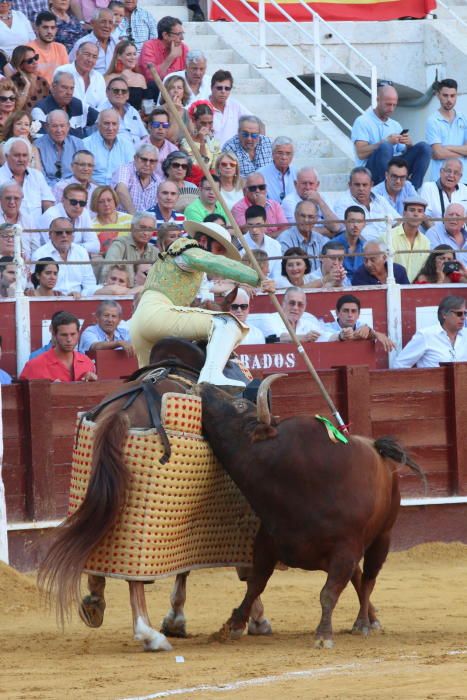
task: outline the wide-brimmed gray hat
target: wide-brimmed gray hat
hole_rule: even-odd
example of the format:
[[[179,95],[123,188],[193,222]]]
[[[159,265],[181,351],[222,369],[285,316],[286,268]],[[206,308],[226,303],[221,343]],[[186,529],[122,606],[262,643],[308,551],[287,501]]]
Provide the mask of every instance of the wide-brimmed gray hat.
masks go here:
[[[222,225],[212,222],[206,222],[186,221],[182,223],[184,229],[189,235],[193,236],[197,233],[203,234],[219,242],[225,249],[225,254],[228,258],[239,261],[241,258],[240,254],[236,247],[232,243],[230,234]]]

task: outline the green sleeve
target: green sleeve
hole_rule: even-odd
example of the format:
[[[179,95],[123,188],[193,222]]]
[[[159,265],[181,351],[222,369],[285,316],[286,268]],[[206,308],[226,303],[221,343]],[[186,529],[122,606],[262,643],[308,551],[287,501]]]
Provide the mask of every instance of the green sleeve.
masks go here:
[[[254,287],[258,286],[260,282],[259,278],[255,270],[238,261],[232,260],[222,255],[215,255],[200,248],[192,248],[183,252],[180,256],[185,264],[187,264],[192,270],[203,271],[210,275],[215,275]]]

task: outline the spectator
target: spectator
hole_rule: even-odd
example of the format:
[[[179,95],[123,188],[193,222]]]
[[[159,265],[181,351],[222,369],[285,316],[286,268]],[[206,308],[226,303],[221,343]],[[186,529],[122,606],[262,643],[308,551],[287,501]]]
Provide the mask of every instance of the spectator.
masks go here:
[[[63,217],[52,220],[49,230],[50,241],[33,252],[33,262],[45,257],[49,257],[58,262],[89,262],[89,255],[84,247],[73,242],[73,225],[69,219]],[[92,296],[95,292],[97,285],[91,264],[87,265],[60,264],[56,289],[66,295],[81,296]]]
[[[34,31],[31,24],[27,16],[21,12],[15,9],[11,11],[11,0],[3,0],[4,12],[3,16],[0,20],[0,45],[9,58],[15,47],[21,44],[26,44],[35,39]]]
[[[76,16],[86,24],[88,24],[92,21],[96,11],[100,8],[107,8],[110,4],[109,0],[72,0],[72,10]]]
[[[174,105],[177,110],[182,121],[188,129],[190,121],[188,114],[187,106],[191,93],[185,79],[180,75],[173,74],[172,76],[168,76],[164,81],[164,85],[171,98]],[[179,144],[184,135],[175,122],[170,127],[167,133],[169,142]],[[162,107],[165,105],[165,98],[161,95],[159,102]],[[169,121],[169,115],[167,114],[167,121]]]
[[[297,176],[295,168],[292,164],[294,153],[294,146],[291,138],[284,136],[280,136],[275,139],[272,144],[272,162],[262,167],[259,171],[264,177],[268,189],[269,197],[281,204],[285,197],[295,191],[294,183]]]
[[[246,336],[242,338],[240,345],[248,345],[265,344],[265,338],[263,332],[257,327],[247,321],[250,309],[250,298],[247,292],[239,286],[236,296],[230,305],[229,311],[242,323],[248,326],[249,330]]]
[[[18,91],[16,86],[11,79],[2,79],[0,82],[0,133],[2,130],[7,120],[18,108]]]
[[[2,132],[3,142],[0,146],[0,165],[5,164],[5,156],[3,150],[3,145],[9,138],[22,136],[30,142],[32,153],[29,166],[42,171],[39,153],[36,146],[31,143],[31,126],[32,122],[31,115],[23,110],[12,113],[7,119]]]
[[[11,80],[17,88],[18,96],[16,103],[16,110],[26,109],[29,113],[33,108],[37,102],[49,95],[50,90],[48,81],[38,73],[38,66],[39,54],[32,48],[28,46],[20,45],[13,50],[11,61],[11,66],[17,70],[11,74]]]
[[[91,200],[90,208],[96,215],[92,222],[92,227],[99,230],[97,233],[100,245],[100,253],[105,255],[112,241],[120,236],[127,235],[127,232],[121,229],[129,228],[131,224],[132,216],[127,213],[117,211],[118,199],[116,194],[112,187],[107,185],[97,187],[94,191]]]
[[[337,219],[343,219],[345,210],[350,206],[357,205],[365,210],[366,219],[381,219],[381,221],[373,221],[367,224],[361,234],[362,238],[367,241],[380,239],[386,235],[386,222],[384,219],[388,216],[393,219],[397,219],[399,215],[396,209],[391,206],[387,199],[371,191],[372,187],[372,177],[370,171],[364,167],[357,166],[351,170],[349,181],[349,190],[339,198],[334,207]]]
[[[333,241],[343,244],[346,255],[343,264],[351,281],[355,271],[361,264],[361,256],[359,255],[363,250],[364,243],[361,238],[361,234],[365,226],[365,212],[363,208],[356,205],[352,205],[347,208],[344,213],[345,225],[345,232],[334,237]]]
[[[81,139],[70,134],[70,125],[68,115],[62,110],[53,110],[47,114],[46,121],[46,134],[37,140],[37,147],[40,154],[42,168],[48,184],[52,187],[63,178],[69,178],[72,174],[71,165],[74,154],[78,151],[83,149],[83,143]]]
[[[198,151],[209,170],[213,170],[216,159],[220,153],[220,144],[213,136],[213,110],[212,105],[207,101],[203,100],[199,100],[192,103],[188,110],[191,122],[191,129],[193,140],[197,144]],[[187,140],[183,138],[180,143],[180,149],[185,152],[194,160],[194,154]]]
[[[186,63],[186,58],[189,50],[187,45],[183,41],[184,35],[184,31],[182,23],[178,18],[167,16],[159,20],[157,27],[157,39],[150,39],[144,43],[141,49],[139,61],[141,71],[147,80],[152,80],[152,73],[148,68],[148,64],[152,64],[159,75],[162,79],[172,72],[185,69]]]
[[[88,194],[89,201],[96,186],[91,180],[94,168],[94,157],[92,153],[85,149],[80,149],[74,153],[71,163],[71,176],[58,181],[55,185],[53,191],[57,202],[62,201],[63,193],[66,186],[70,184],[80,184],[84,186]]]
[[[69,72],[74,78],[74,89],[73,96],[88,105],[99,111],[103,108],[103,105],[106,101],[106,84],[103,75],[95,69],[98,56],[98,47],[93,43],[88,41],[80,44],[76,52],[76,56],[74,62],[64,64],[60,68],[61,71]]]
[[[326,328],[330,331],[336,331],[329,339],[331,341],[348,341],[371,340],[380,342],[387,353],[395,349],[395,345],[391,339],[383,333],[376,331],[366,324],[363,324],[359,319],[361,308],[361,303],[359,298],[351,294],[345,294],[337,299],[336,306],[336,321],[326,324]]]
[[[12,257],[12,260],[15,253],[14,238],[14,229],[9,223],[0,224],[0,257],[4,258],[5,256]]]
[[[233,77],[230,71],[222,70],[218,70],[213,75],[211,79],[211,92],[209,100],[213,108],[213,135],[217,142],[222,145],[229,139],[235,136],[237,132],[239,119],[243,114],[247,114],[248,110],[237,100],[231,97],[231,93],[233,86]]]
[[[172,181],[167,180],[160,182],[157,188],[157,197],[155,205],[147,209],[156,217],[156,227],[164,223],[176,223],[181,224],[185,220],[185,216],[176,210],[177,202],[179,198],[179,193],[178,186]],[[150,242],[156,243],[155,239]]]
[[[114,27],[113,18],[113,14],[110,9],[102,8],[96,12],[91,22],[92,32],[77,40],[72,49],[69,55],[69,61],[75,61],[77,50],[82,43],[90,42],[98,46],[98,57],[94,69],[104,75],[110,65],[118,39],[112,34]]]
[[[259,266],[262,272],[265,277],[270,277],[270,269],[268,257],[266,252],[262,250],[258,249],[252,249],[252,254],[256,259]],[[242,257],[242,262],[250,267],[253,267],[250,259],[246,253]]]
[[[79,336],[80,321],[72,314],[64,312],[56,315],[52,321],[52,333],[53,347],[47,351],[27,362],[19,378],[21,380],[48,379],[53,382],[90,381],[97,381],[94,364],[87,356],[75,351]]]
[[[282,260],[280,261],[281,267],[281,275],[276,279],[277,287],[281,289],[291,287],[295,287],[300,288],[307,287],[311,279],[311,268],[310,261],[302,248],[298,247],[291,247],[285,251]]]
[[[460,158],[463,166],[467,163],[467,148],[466,137],[467,119],[465,115],[456,111],[457,93],[458,86],[455,80],[448,78],[438,82],[437,96],[440,103],[440,108],[428,118],[426,126],[426,140],[431,147],[431,164],[430,179],[435,182],[440,174],[440,169],[443,161],[453,158]]]
[[[244,197],[232,207],[232,213],[237,223],[243,231],[247,230],[245,217],[247,209],[253,205],[258,205],[264,208],[266,212],[266,218],[268,225],[264,232],[276,239],[288,227],[286,223],[285,215],[280,204],[276,201],[269,198],[268,191],[264,176],[260,171],[249,174],[246,178],[245,185],[243,189]]]
[[[286,195],[282,202],[282,206],[288,222],[294,224],[295,207],[301,201],[311,201],[317,205],[318,211],[318,217],[320,221],[330,234],[336,234],[342,229],[341,224],[334,220],[338,218],[334,212],[327,204],[319,191],[320,182],[318,174],[315,168],[306,166],[298,170],[294,184],[295,190]]]
[[[170,116],[166,107],[158,107],[153,110],[149,117],[149,140],[151,144],[158,149],[159,154],[159,158],[155,173],[159,179],[163,179],[163,164],[168,156],[172,153],[177,152],[177,148],[167,137],[170,127]]]
[[[191,175],[192,160],[182,151],[174,151],[162,162],[162,171],[167,180],[175,183],[181,192],[194,194],[199,192],[198,188],[191,182],[185,179]]]
[[[245,239],[251,250],[262,250],[266,253],[267,257],[276,258],[270,261],[269,270],[269,275],[271,279],[279,279],[281,272],[281,265],[282,249],[280,243],[266,233],[267,212],[263,206],[254,204],[248,207],[245,212]]]
[[[426,235],[430,242],[432,248],[443,243],[447,244],[457,252],[457,258],[465,266],[467,266],[467,232],[465,226],[465,219],[466,213],[464,207],[460,204],[451,204],[446,208],[445,215],[445,220],[437,223],[429,229]]]
[[[75,43],[87,33],[86,29],[80,21],[74,14],[69,12],[70,8],[70,0],[49,0],[48,4],[51,12],[56,16],[57,24],[57,32],[55,40],[61,43],[65,46],[67,52],[70,53]]]
[[[220,193],[231,210],[235,204],[242,199],[243,193],[243,180],[240,176],[239,162],[235,154],[231,152],[222,152],[217,158],[215,164],[215,171],[220,179]]]
[[[12,383],[12,379],[10,375],[4,370],[0,368],[0,385],[8,385]],[[0,359],[1,361],[2,353],[2,338],[0,335]]]
[[[391,158],[388,164],[384,180],[372,188],[372,192],[385,198],[394,209],[401,215],[403,214],[403,204],[404,200],[417,195],[415,188],[408,180],[408,174],[409,172],[407,162],[401,157],[398,156]]]
[[[205,176],[200,181],[199,197],[186,207],[184,213],[187,220],[202,222],[208,214],[216,213],[227,220],[227,216],[217,199],[216,194]],[[219,179],[216,175],[212,175],[214,181],[219,185]]]
[[[99,115],[97,122],[98,130],[84,139],[84,147],[93,153],[95,158],[94,179],[100,185],[111,185],[113,173],[121,166],[132,160],[135,152],[134,146],[130,139],[119,133],[120,123],[119,114],[113,109],[104,109]]]
[[[444,217],[446,208],[451,204],[458,203],[465,207],[467,204],[467,186],[462,181],[463,171],[462,160],[458,158],[449,158],[441,165],[439,179],[435,182],[425,182],[420,189],[420,194],[428,203],[426,213],[427,217],[436,218],[440,218]],[[432,221],[426,225],[432,225]]]
[[[16,267],[13,256],[3,255],[0,258],[0,298],[8,298],[15,297],[16,291]],[[0,235],[4,234],[2,231]]]
[[[413,145],[408,129],[403,129],[401,125],[391,117],[398,104],[398,95],[396,89],[391,85],[385,84],[378,87],[376,108],[369,108],[354,121],[351,137],[355,147],[357,166],[364,166],[368,168],[376,185],[383,181],[385,172],[392,157],[403,155],[407,163],[412,183],[417,191],[421,186],[431,158],[431,150],[429,144],[425,142],[419,142]]]
[[[157,196],[157,190],[160,180],[155,173],[159,158],[159,150],[151,144],[143,143],[137,148],[134,159],[131,163],[120,166],[113,176],[112,181],[113,186],[119,199],[121,209],[132,214],[138,211],[146,211],[151,207]]]
[[[436,367],[445,362],[467,362],[467,330],[465,326],[466,308],[464,297],[450,295],[442,299],[438,307],[438,323],[418,330],[396,358],[393,368],[397,369],[414,367]]]
[[[62,65],[68,63],[68,54],[66,49],[62,43],[56,41],[57,29],[57,21],[55,15],[49,11],[45,11],[40,13],[36,16],[35,23],[35,29],[36,37],[34,41],[25,42],[39,55],[38,70],[40,75],[50,84],[52,80],[55,70]]]
[[[430,247],[430,242],[426,236],[420,231],[420,226],[424,219],[427,202],[418,195],[404,200],[404,221],[392,230],[392,244],[395,252],[394,261],[404,266],[408,277],[411,283],[428,257],[428,251]]]
[[[237,156],[240,166],[240,174],[245,177],[249,174],[272,162],[272,150],[271,139],[265,136],[260,133],[261,125],[260,121],[257,116],[249,115],[240,116],[237,135],[225,142],[222,148],[223,151],[231,151]]]
[[[87,128],[94,125],[98,116],[98,112],[73,96],[74,88],[74,77],[70,73],[61,70],[57,70],[54,75],[50,89],[50,95],[39,101],[32,111],[32,118],[39,121],[41,125],[40,133],[45,133],[45,124],[47,114],[55,110],[64,110],[68,115],[70,122],[70,134],[79,138],[84,138]]]
[[[55,202],[52,192],[43,175],[39,170],[28,167],[32,152],[31,143],[24,137],[12,137],[4,144],[3,149],[6,159],[5,164],[0,167],[0,184],[7,182],[10,183],[15,182],[21,186],[24,195],[23,210],[36,222],[44,210],[52,206]]]
[[[305,286],[313,288],[324,288],[347,287],[352,285],[348,277],[344,266],[345,252],[345,247],[343,243],[332,240],[325,243],[321,251],[320,264],[320,268],[311,273],[310,283]]]
[[[329,239],[313,230],[318,220],[317,206],[313,202],[305,200],[300,202],[296,205],[294,217],[296,221],[296,225],[284,231],[279,238],[282,248],[284,254],[289,248],[296,247],[303,249],[310,261],[311,270],[317,270],[319,267],[319,257],[322,247]]]
[[[81,335],[79,343],[79,351],[83,353],[106,349],[122,349],[130,357],[135,356],[135,351],[130,339],[129,333],[127,329],[119,326],[122,320],[122,307],[117,301],[101,301],[98,306],[95,313],[96,319],[96,324],[91,325],[86,328]]]
[[[48,4],[47,0],[12,0],[12,9],[20,12],[24,14],[29,20],[32,26],[38,13],[44,11],[48,9]]]
[[[315,316],[305,311],[306,307],[306,296],[304,291],[296,287],[292,286],[287,289],[282,300],[282,307],[285,313],[286,318],[301,341],[312,342],[316,341],[320,342],[327,341],[331,335]],[[262,327],[262,329],[266,337],[270,335],[275,335],[279,337],[281,342],[290,342],[290,337],[281,317],[277,312],[269,315]]]
[[[353,286],[362,285],[378,285],[387,283],[387,253],[385,245],[376,241],[368,241],[363,248],[363,263],[354,273],[352,280]],[[401,265],[394,263],[393,267],[395,282],[399,284],[410,284],[405,268]]]
[[[137,110],[128,103],[129,93],[128,85],[123,77],[112,78],[107,85],[106,91],[107,99],[102,105],[102,109],[115,109],[120,118],[119,127],[119,134],[125,136],[132,141],[135,147],[139,145],[143,139],[147,139],[148,133]]]
[[[131,262],[146,260],[152,263],[157,259],[158,251],[156,247],[148,244],[155,232],[156,226],[156,221],[154,215],[148,212],[139,212],[132,219],[130,235],[120,236],[112,242],[105,256],[106,261],[120,260]],[[133,276],[133,270],[129,267],[131,276]]]
[[[124,78],[129,88],[129,96],[128,103],[137,110],[140,111],[143,104],[143,100],[147,100],[154,104],[153,100],[157,97],[158,92],[152,80],[148,85],[144,76],[139,72],[138,65],[138,56],[136,46],[128,39],[122,38],[116,46],[112,60],[107,71],[104,76],[106,83],[109,83],[113,78],[120,77]]]
[[[34,270],[31,276],[31,281],[33,285],[33,290],[28,291],[30,296],[47,297],[51,297],[62,296],[62,293],[55,289],[58,280],[59,264],[51,257],[45,257],[38,260],[35,265]]]
[[[123,21],[125,17],[125,8],[121,0],[110,0],[108,7],[113,13],[114,27],[113,34],[119,42],[122,38],[126,37],[126,31],[123,27]]]
[[[158,225],[157,236],[157,247],[161,252],[165,252],[169,248],[171,244],[181,236],[182,232],[180,228],[177,224],[173,223],[165,223]]]
[[[130,273],[127,266],[124,264],[115,264],[110,266],[109,265],[105,278],[104,287],[99,287],[96,291],[96,295],[115,295],[126,296],[131,295],[135,292],[130,286]]]
[[[211,76],[206,74],[207,64],[206,55],[200,49],[195,49],[188,52],[186,56],[186,66],[185,70],[179,70],[169,73],[166,77],[180,76],[184,78],[189,90],[189,96],[187,106],[190,106],[192,102],[202,99],[208,99],[211,91]]]
[[[98,254],[100,247],[98,238],[95,232],[91,230],[92,226],[90,213],[87,204],[88,193],[85,187],[79,184],[70,184],[63,190],[63,201],[50,208],[42,215],[38,221],[38,229],[48,229],[52,221],[57,218],[62,218],[70,220],[72,224],[74,232],[73,243],[84,247],[87,252],[92,256]],[[47,235],[41,232],[41,240],[43,244],[47,242]]]
[[[32,218],[21,211],[21,205],[24,197],[23,192],[20,186],[14,182],[6,182],[0,186],[0,224],[6,223],[12,225],[18,224],[24,229],[31,231],[35,227]],[[26,261],[30,261],[34,250],[40,246],[40,234],[30,232],[28,233],[22,233],[21,241],[22,249],[22,253]]]
[[[467,282],[467,271],[460,261],[456,261],[456,254],[452,247],[446,244],[440,244],[434,248],[419,271],[413,282],[417,284],[446,284],[463,282]],[[459,268],[452,271],[453,267]],[[452,263],[458,263],[454,267]]]
[[[138,54],[141,50],[143,45],[146,41],[157,38],[157,24],[152,14],[146,10],[138,6],[138,0],[123,0],[124,12],[124,17],[121,23],[120,27],[122,35],[125,35],[135,44]]]

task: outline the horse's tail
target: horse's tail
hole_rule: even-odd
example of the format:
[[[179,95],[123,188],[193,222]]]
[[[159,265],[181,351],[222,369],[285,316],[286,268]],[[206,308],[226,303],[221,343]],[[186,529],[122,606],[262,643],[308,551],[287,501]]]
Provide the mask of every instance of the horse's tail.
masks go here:
[[[394,439],[390,437],[382,437],[375,440],[373,444],[378,453],[384,458],[388,458],[402,465],[406,465],[416,473],[424,483],[425,496],[428,490],[428,483],[425,474],[419,465],[413,460],[410,457],[401,445]]]
[[[55,598],[58,619],[63,624],[73,606],[78,605],[80,600],[80,580],[82,571],[91,552],[113,527],[125,503],[130,480],[130,472],[123,459],[123,448],[130,424],[128,416],[125,412],[119,411],[104,418],[98,425],[95,431],[92,470],[87,490],[83,501],[77,510],[59,527],[57,536],[40,567],[38,575],[38,584],[45,594],[49,603]]]

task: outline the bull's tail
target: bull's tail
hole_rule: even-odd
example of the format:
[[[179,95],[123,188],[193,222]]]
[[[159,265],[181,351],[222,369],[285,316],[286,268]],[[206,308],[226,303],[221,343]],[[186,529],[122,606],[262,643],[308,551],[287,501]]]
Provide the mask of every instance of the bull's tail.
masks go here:
[[[428,489],[428,483],[425,474],[419,465],[413,460],[410,457],[401,445],[394,439],[390,437],[382,437],[375,440],[373,444],[378,453],[384,458],[388,458],[401,465],[406,465],[416,473],[417,473],[423,482],[425,494],[426,496]]]
[[[91,552],[112,528],[125,502],[130,480],[130,473],[123,459],[123,448],[130,424],[127,414],[120,411],[107,416],[99,423],[95,432],[92,471],[86,494],[79,508],[59,527],[57,536],[40,567],[38,575],[38,584],[45,594],[49,602],[55,597],[57,615],[62,625],[73,607],[80,602],[80,580],[83,568]]]

